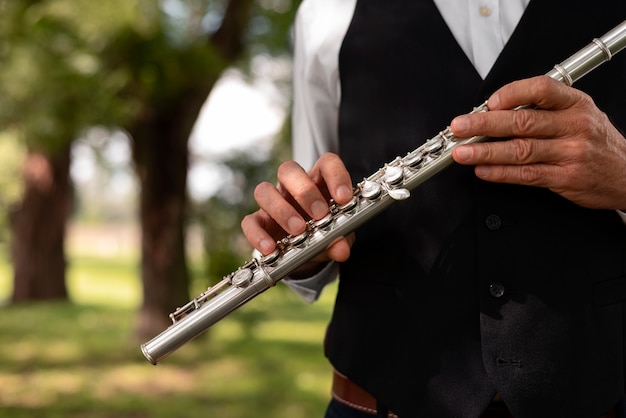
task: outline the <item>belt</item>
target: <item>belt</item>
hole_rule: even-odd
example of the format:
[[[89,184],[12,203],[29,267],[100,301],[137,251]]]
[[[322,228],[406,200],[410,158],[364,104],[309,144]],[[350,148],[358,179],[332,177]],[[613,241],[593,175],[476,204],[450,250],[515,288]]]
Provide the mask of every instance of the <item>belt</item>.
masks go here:
[[[333,372],[332,397],[339,402],[349,407],[371,415],[377,416],[377,402],[375,398],[363,389],[352,382],[345,376],[334,370]],[[398,416],[391,412],[388,412],[387,417],[390,418],[398,418]]]
[[[351,381],[345,376],[333,369],[332,397],[337,401],[353,409],[375,416],[377,415],[377,402],[374,397]],[[489,406],[481,418],[513,418],[513,417],[504,403],[500,401],[494,401]],[[616,408],[614,407],[599,418],[616,418]],[[387,418],[399,418],[392,412],[388,412]]]

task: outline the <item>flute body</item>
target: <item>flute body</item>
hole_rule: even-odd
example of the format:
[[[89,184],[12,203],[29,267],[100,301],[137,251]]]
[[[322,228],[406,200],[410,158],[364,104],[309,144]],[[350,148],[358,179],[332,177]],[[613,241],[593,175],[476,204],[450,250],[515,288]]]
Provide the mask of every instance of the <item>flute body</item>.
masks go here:
[[[277,242],[277,249],[267,256],[258,255],[189,302],[171,314],[172,325],[149,341],[140,346],[144,356],[154,365],[168,355],[205,331],[214,324],[236,309],[273,286],[292,272],[320,254],[335,240],[352,232],[395,202],[409,197],[412,190],[452,164],[452,149],[459,145],[486,141],[488,137],[457,138],[448,127],[403,157],[397,157],[369,177],[364,179],[353,188],[353,197],[349,203],[340,206],[331,201],[329,212],[323,219],[309,221],[305,232],[296,236],[290,235]],[[570,86],[626,47],[626,20],[600,38],[593,39],[589,44],[553,68],[546,75]],[[488,111],[486,102],[476,108],[471,113]]]

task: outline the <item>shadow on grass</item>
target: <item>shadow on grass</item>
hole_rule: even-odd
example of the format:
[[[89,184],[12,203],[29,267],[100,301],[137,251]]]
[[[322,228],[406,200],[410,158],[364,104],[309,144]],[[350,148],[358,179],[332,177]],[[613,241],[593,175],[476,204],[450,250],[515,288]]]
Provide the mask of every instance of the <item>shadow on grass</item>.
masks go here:
[[[127,418],[216,417],[220,418],[291,417],[322,417],[330,391],[330,367],[322,354],[322,342],[332,303],[332,293],[317,304],[307,305],[285,292],[270,290],[221,321],[196,339],[153,366],[140,354],[139,343],[132,338],[135,310],[63,303],[45,303],[1,307],[0,315],[0,417]]]

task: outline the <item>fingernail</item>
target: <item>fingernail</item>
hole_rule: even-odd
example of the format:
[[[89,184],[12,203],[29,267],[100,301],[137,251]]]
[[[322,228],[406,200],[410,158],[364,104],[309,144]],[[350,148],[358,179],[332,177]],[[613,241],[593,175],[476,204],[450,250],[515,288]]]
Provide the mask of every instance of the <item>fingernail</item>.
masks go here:
[[[315,219],[319,219],[323,217],[327,214],[328,210],[328,207],[326,203],[322,201],[319,200],[314,202],[311,206],[311,208],[312,214]]]
[[[494,93],[488,100],[488,107],[490,110],[497,109],[499,105],[500,100],[499,95],[499,93]]]
[[[475,169],[475,173],[478,177],[483,178],[488,176],[490,172],[491,171],[489,167],[485,166],[477,166]]]
[[[264,239],[259,242],[259,250],[260,250],[262,254],[267,254],[271,252],[274,248],[275,243],[269,239]]]
[[[340,186],[337,190],[337,195],[338,199],[342,201],[342,202],[351,200],[353,194],[352,189],[344,185],[345,186]]]
[[[464,162],[469,160],[472,156],[472,151],[470,147],[462,145],[459,145],[455,150],[455,155],[460,162]]]
[[[304,224],[303,220],[295,216],[294,216],[290,218],[289,219],[287,223],[289,230],[288,232],[292,233],[296,233],[300,231],[304,228]]]
[[[455,133],[460,134],[461,134],[469,129],[469,120],[467,116],[459,116],[454,119],[452,123],[452,127]]]

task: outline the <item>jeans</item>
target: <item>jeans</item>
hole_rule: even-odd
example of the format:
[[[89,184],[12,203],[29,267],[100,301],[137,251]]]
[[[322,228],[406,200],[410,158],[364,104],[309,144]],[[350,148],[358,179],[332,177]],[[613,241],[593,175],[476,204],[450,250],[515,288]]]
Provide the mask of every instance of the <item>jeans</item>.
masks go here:
[[[617,403],[616,408],[616,418],[626,418],[626,397]]]
[[[374,416],[357,410],[349,407],[339,402],[332,398],[326,411],[325,418],[373,418]]]

